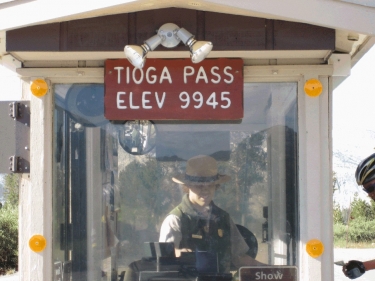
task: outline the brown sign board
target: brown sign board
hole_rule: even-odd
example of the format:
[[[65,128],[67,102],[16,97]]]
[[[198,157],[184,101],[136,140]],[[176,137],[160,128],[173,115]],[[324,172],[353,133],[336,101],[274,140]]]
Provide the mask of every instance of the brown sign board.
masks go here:
[[[237,120],[243,118],[243,59],[234,59],[220,58],[218,59],[206,59],[198,64],[193,64],[190,59],[147,59],[143,69],[136,69],[125,59],[107,60],[105,64],[105,96],[104,100],[105,116],[108,120]]]
[[[271,280],[276,281],[274,280],[285,281],[298,281],[298,272],[297,267],[293,266],[261,266],[257,267],[241,267],[239,273],[240,281],[246,281],[261,280],[266,281]]]

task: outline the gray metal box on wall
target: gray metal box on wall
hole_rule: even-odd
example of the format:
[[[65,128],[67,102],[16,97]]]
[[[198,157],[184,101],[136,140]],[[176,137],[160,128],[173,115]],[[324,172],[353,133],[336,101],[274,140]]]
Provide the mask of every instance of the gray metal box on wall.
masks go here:
[[[29,101],[1,101],[0,106],[0,173],[30,173],[30,110]]]

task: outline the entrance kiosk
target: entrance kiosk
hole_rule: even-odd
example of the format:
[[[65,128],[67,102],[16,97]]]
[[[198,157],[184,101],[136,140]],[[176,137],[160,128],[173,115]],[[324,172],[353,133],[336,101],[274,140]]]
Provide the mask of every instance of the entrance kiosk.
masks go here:
[[[20,189],[20,258],[19,262],[20,280],[124,280],[129,265],[139,260],[143,263],[137,278],[141,280],[333,280],[332,163],[331,119],[332,115],[332,91],[350,72],[350,68],[375,42],[371,34],[371,16],[366,12],[368,8],[342,1],[313,2],[310,7],[302,7],[300,1],[290,1],[275,11],[278,1],[260,2],[216,1],[183,2],[177,1],[111,1],[98,7],[91,3],[85,10],[76,3],[76,13],[69,14],[59,3],[61,15],[36,22],[25,16],[25,21],[2,28],[0,51],[2,64],[14,70],[23,80],[22,100],[12,105],[15,109],[27,107],[30,113],[25,133],[30,153],[12,152],[12,163],[6,162],[5,169],[23,174]],[[215,159],[219,174],[229,175],[231,180],[218,186],[213,201],[229,215],[248,247],[246,254],[263,264],[259,266],[232,267],[228,272],[205,270],[211,274],[201,274],[198,269],[203,266],[203,259],[188,262],[186,256],[176,257],[174,251],[168,251],[169,244],[158,243],[162,221],[181,201],[184,188],[171,179],[186,170],[187,160],[198,155],[206,155]],[[2,4],[7,9],[37,8],[40,0],[19,4]],[[359,22],[349,24],[338,11],[355,14]],[[42,251],[33,251],[29,243],[46,243]],[[16,113],[14,109],[12,122],[19,122]],[[213,257],[202,254],[207,261]],[[300,18],[302,10],[307,19]],[[218,237],[224,235],[219,228]]]

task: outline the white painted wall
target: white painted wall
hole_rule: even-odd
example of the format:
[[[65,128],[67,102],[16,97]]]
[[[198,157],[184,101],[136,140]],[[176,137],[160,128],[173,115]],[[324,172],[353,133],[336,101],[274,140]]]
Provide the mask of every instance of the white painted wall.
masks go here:
[[[53,280],[52,275],[52,188],[52,147],[53,97],[51,93],[47,93],[44,97],[38,98],[31,95],[29,78],[23,82],[23,95],[22,99],[30,100],[31,119],[30,124],[30,174],[24,174],[22,178],[20,188],[19,221],[19,270],[20,280],[45,281]],[[36,234],[43,235],[47,241],[47,247],[41,252],[37,253],[32,251],[29,246],[29,239]]]

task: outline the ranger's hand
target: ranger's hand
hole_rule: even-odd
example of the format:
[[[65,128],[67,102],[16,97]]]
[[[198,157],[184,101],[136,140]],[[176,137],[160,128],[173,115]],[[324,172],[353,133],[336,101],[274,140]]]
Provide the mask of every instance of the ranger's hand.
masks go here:
[[[351,279],[355,279],[361,276],[365,273],[365,268],[364,264],[360,261],[355,260],[351,260],[346,264],[344,265],[342,270],[345,275],[346,276]]]

